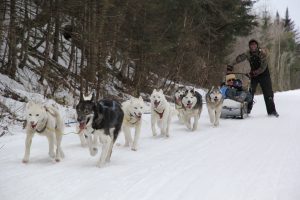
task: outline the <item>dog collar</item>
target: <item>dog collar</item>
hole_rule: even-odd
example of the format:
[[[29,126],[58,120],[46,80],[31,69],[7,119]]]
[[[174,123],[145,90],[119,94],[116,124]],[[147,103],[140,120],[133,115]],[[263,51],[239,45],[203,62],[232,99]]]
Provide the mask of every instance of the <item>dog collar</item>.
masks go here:
[[[162,113],[160,113],[154,109],[154,110],[159,116],[161,120],[163,116],[165,110],[162,111]]]

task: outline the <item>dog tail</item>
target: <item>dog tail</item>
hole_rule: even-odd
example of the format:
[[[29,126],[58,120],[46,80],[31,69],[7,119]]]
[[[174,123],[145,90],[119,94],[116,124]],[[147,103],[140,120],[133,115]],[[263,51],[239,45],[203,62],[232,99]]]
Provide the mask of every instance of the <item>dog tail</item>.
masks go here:
[[[56,129],[63,134],[64,127],[64,123],[60,113],[58,109],[55,105],[50,105],[52,106],[46,106],[47,113],[48,111],[53,117],[54,115],[54,117],[56,121],[56,126],[55,130]]]

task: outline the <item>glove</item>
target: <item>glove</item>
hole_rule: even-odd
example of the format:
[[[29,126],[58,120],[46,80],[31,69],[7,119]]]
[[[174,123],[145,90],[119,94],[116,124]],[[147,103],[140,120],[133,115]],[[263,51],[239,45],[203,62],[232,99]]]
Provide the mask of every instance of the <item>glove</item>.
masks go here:
[[[229,73],[233,71],[233,66],[231,65],[227,65],[227,73]]]
[[[249,74],[251,78],[257,77],[259,75],[259,71],[258,70],[254,70],[249,73]]]

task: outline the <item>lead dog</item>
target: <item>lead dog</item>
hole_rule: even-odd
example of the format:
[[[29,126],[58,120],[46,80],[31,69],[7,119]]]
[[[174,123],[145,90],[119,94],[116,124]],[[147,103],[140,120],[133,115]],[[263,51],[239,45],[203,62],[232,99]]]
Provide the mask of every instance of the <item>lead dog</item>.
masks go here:
[[[202,97],[198,92],[193,89],[186,91],[182,99],[182,103],[184,108],[183,110],[183,114],[184,122],[188,129],[194,131],[196,130],[198,125],[198,121],[200,117],[202,110]],[[194,118],[193,124],[193,128],[191,125],[191,119]]]
[[[169,129],[172,115],[171,117],[172,110],[170,105],[167,101],[163,92],[161,89],[158,92],[155,88],[150,96],[151,104],[151,125],[153,137],[157,135],[156,126],[155,128],[156,124],[157,124],[161,131],[161,136],[169,137]]]
[[[61,148],[61,142],[63,134],[64,127],[64,123],[57,108],[53,106],[44,106],[40,104],[37,104],[33,102],[29,102],[26,106],[26,121],[27,119],[26,130],[25,153],[23,160],[22,160],[24,164],[29,162],[31,143],[32,143],[32,139],[35,133],[39,135],[46,136],[48,140],[49,146],[49,157],[54,158],[58,162],[65,156]],[[54,148],[56,144],[56,149]]]
[[[124,114],[119,103],[115,101],[111,100],[104,100],[96,101],[94,93],[88,97],[84,97],[81,94],[80,100],[76,108],[77,116],[77,120],[79,123],[79,128],[84,131],[88,138],[87,141],[89,148],[90,153],[93,157],[97,154],[98,150],[98,139],[102,144],[102,150],[99,161],[97,163],[97,167],[103,167],[105,163],[110,161],[113,146],[119,134],[122,124]]]
[[[122,108],[124,113],[124,117],[122,127],[125,137],[125,146],[130,146],[132,151],[136,151],[137,149],[138,141],[140,136],[141,128],[142,120],[141,122],[142,115],[144,111],[144,102],[141,96],[138,98],[132,98],[122,103]],[[130,129],[132,128],[136,129],[135,130],[134,139],[132,140]]]
[[[222,95],[220,91],[220,87],[216,87],[212,86],[212,87],[207,93],[205,97],[206,101],[206,103],[210,120],[210,123],[212,123],[214,127],[219,126],[219,121],[222,109],[223,101]]]

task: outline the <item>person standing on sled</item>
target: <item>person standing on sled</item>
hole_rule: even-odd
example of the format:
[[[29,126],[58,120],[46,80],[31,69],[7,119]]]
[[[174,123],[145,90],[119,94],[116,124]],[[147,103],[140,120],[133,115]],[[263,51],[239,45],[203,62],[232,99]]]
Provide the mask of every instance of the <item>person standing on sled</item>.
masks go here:
[[[257,86],[259,83],[262,90],[267,111],[268,115],[273,116],[280,117],[276,110],[274,100],[274,94],[272,88],[270,73],[268,68],[267,55],[266,51],[260,48],[258,42],[254,39],[249,40],[249,50],[246,52],[237,56],[235,62],[231,63],[232,64],[227,65],[227,74],[232,72],[235,65],[246,60],[246,59],[249,61],[251,69],[250,73],[251,81],[251,93],[253,97],[256,91]],[[250,113],[252,109],[253,105],[253,100],[248,105],[248,113]]]

